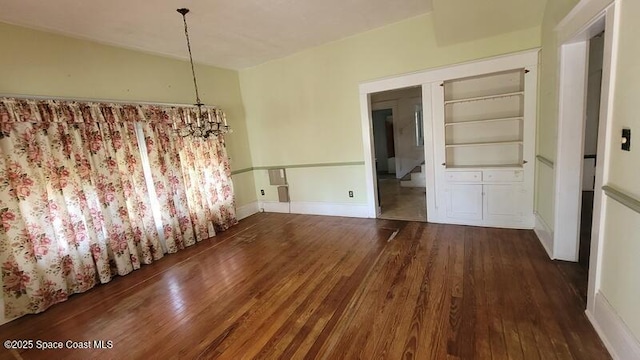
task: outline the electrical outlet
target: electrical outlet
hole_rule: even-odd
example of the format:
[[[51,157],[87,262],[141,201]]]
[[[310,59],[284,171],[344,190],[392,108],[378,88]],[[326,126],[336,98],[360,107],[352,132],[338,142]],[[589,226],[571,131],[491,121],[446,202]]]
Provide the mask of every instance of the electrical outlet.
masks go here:
[[[265,193],[264,189],[261,189],[260,191],[262,196],[266,195],[265,194]]]
[[[349,191],[348,194],[349,197],[352,198],[354,197],[354,195],[353,191]]]

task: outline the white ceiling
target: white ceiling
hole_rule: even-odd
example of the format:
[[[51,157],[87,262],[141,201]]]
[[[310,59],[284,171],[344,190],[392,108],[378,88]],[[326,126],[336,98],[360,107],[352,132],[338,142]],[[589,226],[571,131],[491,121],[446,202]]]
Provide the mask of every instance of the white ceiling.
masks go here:
[[[187,16],[194,60],[201,63],[236,69],[254,66],[264,62],[289,55],[301,50],[431,11],[431,0],[357,0],[183,0],[114,0],[102,1],[80,0],[0,0],[0,21],[92,40],[104,43],[187,59],[187,54],[181,15],[174,11],[180,7],[188,7],[191,11]]]

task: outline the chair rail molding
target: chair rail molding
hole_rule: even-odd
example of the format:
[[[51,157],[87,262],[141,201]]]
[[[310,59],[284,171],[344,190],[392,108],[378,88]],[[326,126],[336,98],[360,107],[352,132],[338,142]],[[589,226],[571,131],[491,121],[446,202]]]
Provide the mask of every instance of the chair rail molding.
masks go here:
[[[547,158],[541,155],[536,155],[536,159],[542,163],[548,166],[553,169],[555,166],[554,162]]]
[[[636,198],[632,195],[611,185],[604,185],[602,188],[606,196],[616,201],[637,213],[640,213],[640,200]]]

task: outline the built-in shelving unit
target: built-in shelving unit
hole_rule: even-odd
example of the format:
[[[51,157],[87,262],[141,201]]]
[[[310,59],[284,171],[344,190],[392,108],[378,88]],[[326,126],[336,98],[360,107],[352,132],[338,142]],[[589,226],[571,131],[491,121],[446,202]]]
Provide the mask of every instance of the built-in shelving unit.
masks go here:
[[[531,228],[534,221],[533,212],[533,186],[534,164],[530,164],[534,155],[535,129],[535,115],[537,71],[533,57],[526,69],[524,65],[510,66],[505,71],[496,65],[494,72],[477,73],[473,76],[444,78],[441,82],[431,87],[433,103],[436,163],[443,165],[437,167],[435,176],[439,199],[437,210],[440,222],[484,226]]]
[[[466,78],[448,80],[444,82],[445,152],[445,164],[446,168],[501,166],[522,166],[523,162],[522,156],[524,111],[524,68]]]

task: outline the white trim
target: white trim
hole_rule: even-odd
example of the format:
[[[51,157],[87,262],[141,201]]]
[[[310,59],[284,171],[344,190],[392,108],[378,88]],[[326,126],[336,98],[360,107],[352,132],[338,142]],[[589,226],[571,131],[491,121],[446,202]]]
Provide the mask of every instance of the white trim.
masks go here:
[[[333,216],[337,216],[361,218],[368,218],[368,208],[366,204],[335,203],[315,202],[291,202],[291,213]]]
[[[558,24],[554,30],[557,34],[558,44],[569,42],[572,38],[580,41],[593,37],[595,33],[584,32],[586,29],[591,27],[593,23],[599,20],[608,6],[613,3],[613,0],[582,0],[572,8],[572,9]],[[584,37],[576,38],[576,34],[584,34]]]
[[[414,86],[418,86],[427,83],[442,81],[448,79],[466,77],[524,67],[533,66],[537,66],[539,47],[534,49],[487,58],[457,64],[447,65],[427,70],[397,76],[384,78],[361,83],[359,87],[360,94],[366,94]]]
[[[567,261],[577,261],[579,249],[579,228],[581,208],[581,189],[583,157],[583,149],[586,105],[588,41],[578,42],[561,45],[560,58],[560,78],[558,104],[557,154],[554,168],[556,181],[555,186],[555,221],[553,249],[554,258]]]
[[[429,125],[431,130],[430,143],[430,149],[432,149],[432,154],[429,158],[431,166],[430,169],[432,183],[428,181],[426,190],[427,194],[433,194],[427,208],[427,218],[428,222],[447,223],[446,204],[446,189],[444,173],[441,168],[445,162],[446,156],[445,147],[436,143],[442,144],[445,135],[444,120],[436,121],[435,119],[445,119],[444,106],[434,104],[444,104],[444,91],[442,86],[442,82],[432,82],[427,86],[423,86],[423,88],[429,87],[429,94],[428,103],[426,107],[431,109],[431,120]]]
[[[525,74],[524,85],[524,97],[523,128],[523,160],[524,180],[523,187],[526,191],[526,197],[521,207],[524,213],[527,218],[532,218],[532,223],[535,223],[535,213],[535,191],[536,165],[536,145],[537,123],[538,87],[539,78],[538,65],[533,66],[528,66],[529,73]]]
[[[260,201],[258,202],[259,206],[259,211],[263,212],[282,213],[289,213],[290,207],[288,202],[268,201]]]
[[[625,360],[628,359],[640,359],[640,343],[615,311],[606,298],[602,293],[598,292],[595,296],[595,305],[592,313],[588,308],[585,313],[610,353],[613,359]]]
[[[260,210],[265,212],[280,213],[306,214],[313,215],[337,216],[361,218],[370,218],[369,213],[369,207],[365,204],[340,203],[318,202],[307,202],[303,201],[287,203],[286,202],[268,201],[259,201],[259,206]]]
[[[368,217],[376,219],[378,206],[377,187],[377,175],[374,170],[375,166],[375,152],[373,146],[373,128],[370,107],[370,94],[361,92],[360,96],[361,119],[363,142],[363,149],[365,166],[366,186],[368,205]]]
[[[244,219],[250,216],[259,212],[260,208],[258,202],[259,201],[255,201],[238,207],[236,207],[236,217],[239,221],[240,220]]]
[[[436,184],[435,170],[436,166],[435,162],[434,141],[433,116],[432,88],[434,84],[425,84],[422,88],[423,125],[424,147],[423,145],[425,163],[424,166],[425,188],[425,192],[427,212],[427,222],[434,222],[437,218],[437,200],[438,194]]]
[[[483,227],[490,227],[510,229],[516,229],[535,230],[535,218],[532,214],[531,216],[523,216],[523,220],[520,222],[515,222],[512,220],[503,221],[489,220],[484,219],[480,220],[468,220],[470,219],[461,220],[449,218],[436,219],[433,221],[429,220],[428,222],[433,223],[446,224],[463,225]]]
[[[544,219],[537,213],[535,215],[535,222],[534,231],[545,250],[550,258],[553,259],[553,232],[548,225]]]

